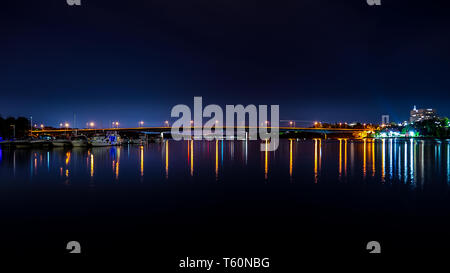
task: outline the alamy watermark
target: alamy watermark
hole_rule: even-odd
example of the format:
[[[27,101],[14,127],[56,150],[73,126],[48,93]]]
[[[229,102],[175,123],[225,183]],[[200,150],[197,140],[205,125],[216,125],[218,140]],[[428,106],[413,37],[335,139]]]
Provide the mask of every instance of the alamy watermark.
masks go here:
[[[368,5],[373,6],[380,6],[381,4],[381,0],[366,0]]]
[[[81,4],[81,0],[66,0],[67,4],[70,6],[80,6]]]
[[[192,139],[199,140],[203,140],[224,139],[224,131],[225,129],[226,139],[242,139],[257,140],[259,133],[259,138],[267,143],[261,143],[261,151],[275,151],[279,145],[279,105],[270,105],[270,121],[268,118],[268,105],[259,105],[258,108],[254,105],[226,105],[226,112],[225,110],[226,122],[224,126],[224,112],[219,105],[211,104],[203,108],[202,97],[194,97],[194,114],[192,119],[192,112],[190,107],[183,104],[179,104],[173,107],[171,113],[171,117],[179,118],[172,124],[171,131],[173,140],[188,140]],[[210,118],[204,125],[203,118]],[[248,119],[248,125],[245,123]]]

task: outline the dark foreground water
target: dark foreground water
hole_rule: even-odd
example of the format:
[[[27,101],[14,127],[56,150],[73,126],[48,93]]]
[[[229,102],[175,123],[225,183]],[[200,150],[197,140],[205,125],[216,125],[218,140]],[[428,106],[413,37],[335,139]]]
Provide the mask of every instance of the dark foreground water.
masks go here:
[[[8,254],[67,254],[66,243],[73,240],[81,242],[83,256],[109,255],[146,256],[150,266],[157,264],[176,271],[179,259],[185,257],[271,257],[272,268],[291,266],[308,257],[328,255],[346,255],[350,257],[367,254],[366,243],[375,239],[381,243],[383,255],[450,252],[445,246],[450,240],[450,200],[449,193],[450,173],[450,144],[445,142],[414,140],[357,141],[347,140],[282,140],[277,152],[259,152],[261,143],[238,141],[169,141],[159,144],[100,148],[44,149],[4,149],[0,151],[0,173],[1,249]]]

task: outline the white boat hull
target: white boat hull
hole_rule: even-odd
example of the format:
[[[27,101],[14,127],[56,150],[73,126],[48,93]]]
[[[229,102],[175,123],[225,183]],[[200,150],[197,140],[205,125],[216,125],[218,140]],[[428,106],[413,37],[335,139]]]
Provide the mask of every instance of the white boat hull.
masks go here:
[[[83,141],[75,140],[76,141],[71,141],[73,147],[86,147],[88,146],[88,142],[87,141]]]
[[[52,142],[52,143],[54,147],[60,147],[69,146],[72,144],[68,141],[63,141],[65,142],[59,141],[56,141]]]
[[[31,143],[28,141],[14,141],[14,144],[16,148],[27,148],[31,147]]]
[[[91,146],[94,147],[102,147],[111,146],[115,146],[114,144],[106,143],[91,143]]]

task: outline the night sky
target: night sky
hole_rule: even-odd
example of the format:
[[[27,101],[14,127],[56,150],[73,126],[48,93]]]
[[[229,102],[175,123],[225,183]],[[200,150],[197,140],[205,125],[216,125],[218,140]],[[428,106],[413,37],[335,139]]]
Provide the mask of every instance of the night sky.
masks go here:
[[[193,96],[203,96],[204,104],[280,104],[280,119],[333,122],[345,121],[380,122],[382,114],[390,114],[392,122],[408,120],[410,110],[415,104],[420,108],[436,108],[441,116],[450,116],[450,19],[447,1],[382,0],[382,6],[368,6],[365,0],[298,0],[254,1],[238,0],[82,0],[82,6],[68,6],[65,0],[30,1],[26,0],[2,1],[0,8],[0,114],[4,117],[33,115],[33,119],[54,127],[63,121],[71,122],[76,112],[78,127],[83,127],[87,121],[95,121],[98,125],[107,126],[111,120],[119,120],[122,126],[137,126],[139,120],[145,121],[147,125],[162,125],[164,120],[169,119],[172,106],[179,104],[193,104]]]

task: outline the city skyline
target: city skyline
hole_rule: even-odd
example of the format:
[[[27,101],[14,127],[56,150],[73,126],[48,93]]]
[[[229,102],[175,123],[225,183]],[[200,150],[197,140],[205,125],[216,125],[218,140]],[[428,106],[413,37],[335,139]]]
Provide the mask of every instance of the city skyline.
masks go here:
[[[53,128],[85,128],[89,129],[100,128],[113,128],[126,127],[130,128],[149,127],[166,127],[171,125],[176,118],[172,117],[159,121],[147,122],[152,119],[137,119],[133,122],[126,122],[124,123],[118,119],[114,120],[103,121],[98,119],[93,119],[81,121],[77,121],[77,113],[73,113],[72,119],[62,119],[54,124],[41,120],[37,120],[31,116],[27,117],[22,115],[17,117],[11,116],[2,116],[0,113],[0,118],[6,119],[7,118],[27,118],[34,129]],[[375,122],[360,120],[339,121],[335,120],[331,121],[317,120],[282,119],[279,120],[280,124],[280,127],[304,127],[315,126],[319,123],[330,124],[373,124],[377,125],[387,124],[382,120],[387,116],[388,123],[392,123],[400,125],[422,120],[424,118],[413,120],[414,113],[425,111],[425,112],[429,111],[432,112],[435,118],[444,118],[448,116],[439,116],[435,108],[427,108],[417,109],[416,104],[414,107],[410,110],[409,115],[406,120],[391,120],[389,114],[381,115],[381,119]],[[205,117],[204,121],[208,119]]]

